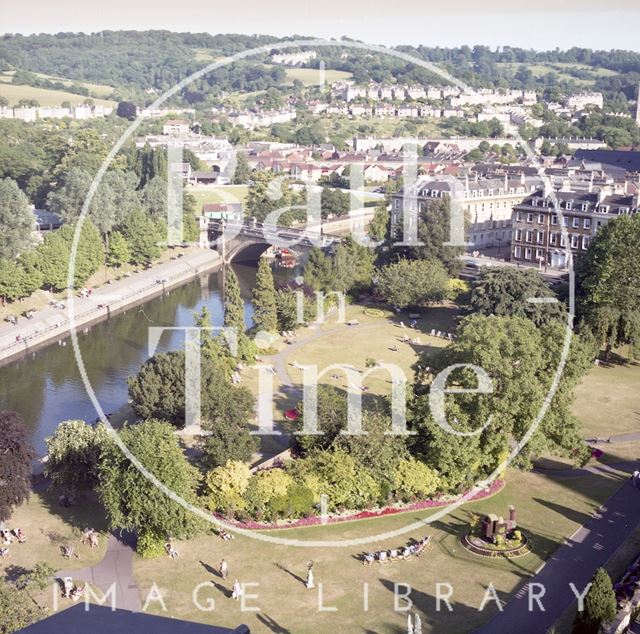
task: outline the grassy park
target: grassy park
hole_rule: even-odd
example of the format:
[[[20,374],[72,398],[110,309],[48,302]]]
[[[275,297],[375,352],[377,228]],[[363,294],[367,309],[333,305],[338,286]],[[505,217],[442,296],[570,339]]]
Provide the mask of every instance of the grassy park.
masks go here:
[[[394,612],[394,583],[410,584],[415,607],[425,614],[424,631],[466,632],[488,620],[497,609],[491,601],[483,612],[478,611],[488,584],[493,583],[500,598],[506,601],[519,585],[532,575],[560,544],[591,516],[629,476],[624,470],[592,473],[581,470],[559,478],[553,471],[529,472],[508,469],[505,488],[489,498],[467,504],[449,514],[395,537],[342,548],[340,541],[371,537],[434,516],[435,510],[413,511],[372,519],[320,526],[253,533],[304,541],[335,540],[335,547],[304,547],[269,543],[241,535],[225,542],[212,531],[188,541],[175,541],[180,558],[145,559],[134,554],[134,573],[142,601],[155,583],[164,598],[167,613],[156,600],[149,603],[148,611],[167,616],[218,625],[235,626],[244,621],[255,631],[288,631],[284,624],[296,623],[296,633],[330,630],[393,633],[405,631],[406,613]],[[408,328],[409,316],[385,311],[368,311],[361,305],[348,305],[345,319],[360,322],[351,326],[336,322],[333,312],[325,323],[301,329],[291,344],[278,343],[274,356],[262,358],[267,362],[280,358],[292,383],[299,382],[300,372],[294,364],[316,363],[319,367],[333,363],[346,363],[364,372],[367,358],[394,363],[409,372],[419,353],[446,345],[445,340],[429,336],[432,329],[454,331],[458,310],[449,303],[423,310],[415,329]],[[13,547],[11,558],[0,563],[8,573],[10,566],[30,567],[37,561],[47,561],[57,569],[94,565],[103,554],[104,538],[98,551],[82,547],[79,560],[63,561],[59,551],[60,542],[78,541],[80,529],[90,525],[99,530],[106,529],[100,509],[89,499],[70,509],[60,508],[53,493],[39,489],[13,516],[10,526],[20,526],[29,536],[29,548]],[[585,436],[627,433],[638,430],[638,412],[633,396],[638,384],[639,365],[594,366],[578,390],[574,412],[583,420]],[[458,543],[473,514],[505,513],[509,503],[516,506],[518,523],[532,540],[533,552],[515,560],[488,560],[473,556]],[[433,548],[419,559],[363,566],[359,555],[364,551],[394,548],[428,534],[432,536]],[[248,586],[247,606],[257,606],[261,611],[241,613],[239,603],[229,598],[233,580],[260,585]],[[436,583],[448,582],[453,585],[452,612],[435,610]],[[388,377],[372,373],[365,381],[373,396],[389,393]],[[306,561],[314,561],[316,590],[305,589]],[[216,571],[222,557],[229,563],[229,579],[221,580]],[[215,602],[214,611],[200,610],[192,600],[196,585],[203,584],[196,597],[205,608]],[[245,369],[243,383],[256,390],[255,378]],[[318,583],[322,583],[322,605],[335,611],[318,611]],[[402,343],[404,334],[421,339],[419,344]],[[626,551],[611,562],[612,570],[620,566]],[[282,402],[275,419],[294,402]],[[339,385],[345,382],[325,376],[324,381]],[[364,593],[368,591],[368,611],[363,610]],[[282,386],[278,377],[273,377],[276,391]],[[611,454],[624,447],[611,445]]]

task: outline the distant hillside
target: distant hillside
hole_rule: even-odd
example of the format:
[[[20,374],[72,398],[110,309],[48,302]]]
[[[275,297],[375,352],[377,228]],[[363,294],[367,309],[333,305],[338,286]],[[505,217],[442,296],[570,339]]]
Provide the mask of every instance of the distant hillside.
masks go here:
[[[166,31],[105,31],[91,34],[62,33],[54,35],[7,35],[0,38],[0,71],[16,69],[82,82],[112,86],[121,91],[114,96],[162,92],[213,60],[245,50],[299,37],[281,38],[265,35],[250,36],[233,34],[177,33]],[[423,46],[402,46],[397,49],[440,66],[473,87],[522,88],[570,93],[586,89],[600,90],[615,107],[624,108],[627,100],[635,98],[640,76],[640,54],[629,51],[597,51],[581,48],[540,52],[505,46],[498,49],[483,46],[446,48]],[[357,82],[443,82],[427,70],[388,55],[336,46],[318,48],[318,56],[305,67],[317,68],[321,61],[327,70],[341,71],[331,77],[351,77]],[[265,53],[220,69],[189,88],[184,95],[189,103],[200,103],[208,96],[232,92],[255,92],[288,83],[295,77],[306,83],[310,74],[303,69],[286,72],[282,66],[263,66],[269,55]]]

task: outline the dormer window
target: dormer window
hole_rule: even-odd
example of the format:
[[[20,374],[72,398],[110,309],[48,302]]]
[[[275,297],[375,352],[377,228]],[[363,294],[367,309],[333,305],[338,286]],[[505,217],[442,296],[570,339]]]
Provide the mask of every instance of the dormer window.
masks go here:
[[[567,210],[571,210],[573,205],[573,201],[571,200],[567,200],[565,206]]]
[[[537,206],[537,203],[539,201],[535,198],[534,197],[531,201],[532,206]]]
[[[600,211],[605,214],[609,212],[609,207],[605,205],[600,207]]]
[[[581,210],[583,211],[587,211],[588,207],[588,205],[587,203],[583,203],[581,206]]]

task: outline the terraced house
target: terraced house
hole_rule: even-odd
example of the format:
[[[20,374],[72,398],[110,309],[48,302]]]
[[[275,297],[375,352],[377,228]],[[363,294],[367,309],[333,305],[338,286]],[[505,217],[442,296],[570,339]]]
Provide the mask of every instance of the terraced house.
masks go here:
[[[591,240],[600,228],[610,220],[622,214],[637,214],[640,204],[639,195],[612,194],[612,188],[606,186],[596,191],[557,191],[541,188],[532,193],[513,209],[511,251],[512,260],[530,264],[535,262],[544,267],[567,268],[569,263],[569,253],[574,254],[585,253]],[[562,230],[563,225],[566,230],[566,240]]]
[[[462,205],[467,224],[465,232],[469,250],[483,251],[495,248],[499,255],[508,254],[511,235],[512,210],[528,194],[533,192],[535,186],[525,183],[525,177],[510,180],[506,175],[504,179],[483,179],[471,180],[469,177],[445,180],[432,177],[421,177],[411,192],[401,191],[393,196],[391,214],[391,229],[394,233],[402,230],[404,202],[405,197],[410,209],[418,209],[423,213],[433,201],[451,196],[452,188]]]

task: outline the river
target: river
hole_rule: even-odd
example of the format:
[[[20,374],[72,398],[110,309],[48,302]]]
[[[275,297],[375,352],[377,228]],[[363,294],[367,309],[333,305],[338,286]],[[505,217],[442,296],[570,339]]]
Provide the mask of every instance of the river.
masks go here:
[[[194,324],[194,314],[206,306],[212,314],[214,325],[223,325],[222,269],[171,291],[164,296],[153,299],[94,326],[85,333],[78,332],[79,345],[87,374],[102,408],[106,413],[114,411],[127,402],[127,378],[137,373],[141,365],[148,357],[148,330],[150,326],[189,326]],[[61,421],[72,419],[95,420],[97,415],[80,376],[71,340],[67,339],[60,344],[53,344],[24,358],[0,368],[0,410],[18,411],[31,434],[32,443],[38,455],[46,454],[44,439],[52,433]],[[251,289],[255,280],[256,266],[233,265],[245,302],[245,318],[248,328],[252,323]],[[158,351],[176,350],[183,346],[184,337],[180,331],[168,331],[162,335]],[[277,279],[288,279],[293,271],[277,270]]]

